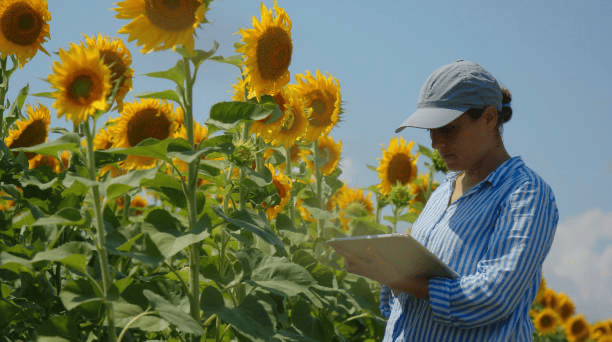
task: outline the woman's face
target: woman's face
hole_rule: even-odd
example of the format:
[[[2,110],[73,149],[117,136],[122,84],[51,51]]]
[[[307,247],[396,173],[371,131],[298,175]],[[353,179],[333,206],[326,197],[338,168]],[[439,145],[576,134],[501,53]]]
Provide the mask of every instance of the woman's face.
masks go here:
[[[474,120],[465,113],[447,125],[440,128],[430,129],[430,135],[432,142],[432,147],[438,150],[446,163],[449,170],[456,171],[463,171],[477,167],[482,161],[490,150],[495,146],[494,131],[490,122],[491,117],[487,113],[486,109],[484,114],[478,119]]]

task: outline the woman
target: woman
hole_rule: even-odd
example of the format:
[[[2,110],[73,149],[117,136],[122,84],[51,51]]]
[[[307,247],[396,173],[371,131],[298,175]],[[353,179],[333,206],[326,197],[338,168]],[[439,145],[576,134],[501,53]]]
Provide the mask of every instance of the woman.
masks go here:
[[[435,190],[411,230],[411,235],[461,276],[455,279],[438,277],[423,279],[408,279],[399,283],[383,284],[381,295],[381,309],[388,318],[384,341],[531,341],[533,328],[528,314],[541,280],[542,264],[552,243],[558,219],[558,213],[553,193],[548,185],[518,157],[510,157],[505,148],[501,136],[502,125],[511,118],[510,96],[484,68],[474,62],[458,61],[435,71],[427,80],[420,93],[416,112],[405,120],[396,132],[408,126],[429,129],[433,147],[439,151],[451,171],[446,181]],[[347,256],[345,264],[348,271],[359,274],[369,268],[384,269],[395,272],[389,264],[372,264],[363,259]]]

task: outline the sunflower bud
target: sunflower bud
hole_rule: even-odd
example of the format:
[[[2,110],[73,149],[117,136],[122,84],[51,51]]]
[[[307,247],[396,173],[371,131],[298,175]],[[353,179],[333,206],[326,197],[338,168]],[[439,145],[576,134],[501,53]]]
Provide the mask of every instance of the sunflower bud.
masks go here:
[[[432,160],[435,171],[439,171],[445,173],[449,171],[446,164],[443,159],[438,150],[434,150],[432,156]]]
[[[409,184],[405,185],[398,184],[392,187],[391,191],[389,194],[389,198],[390,202],[394,205],[399,208],[403,207],[407,207],[413,199],[414,199],[415,195],[411,193],[410,189],[411,189]]]

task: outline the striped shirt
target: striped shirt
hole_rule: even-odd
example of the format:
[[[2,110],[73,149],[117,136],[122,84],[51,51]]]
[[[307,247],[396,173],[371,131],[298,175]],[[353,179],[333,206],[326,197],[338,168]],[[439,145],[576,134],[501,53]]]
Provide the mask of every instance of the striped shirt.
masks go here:
[[[528,313],[539,286],[543,262],[551,246],[558,221],[558,212],[552,190],[535,172],[526,166],[520,157],[512,157],[450,205],[449,202],[458,173],[454,172],[449,174],[446,181],[433,192],[421,214],[412,227],[411,235],[461,276],[455,279],[435,277],[429,279],[429,300],[419,299],[405,293],[393,294],[385,285],[381,289],[381,309],[384,317],[389,317],[383,342],[470,341],[532,341],[533,326]]]

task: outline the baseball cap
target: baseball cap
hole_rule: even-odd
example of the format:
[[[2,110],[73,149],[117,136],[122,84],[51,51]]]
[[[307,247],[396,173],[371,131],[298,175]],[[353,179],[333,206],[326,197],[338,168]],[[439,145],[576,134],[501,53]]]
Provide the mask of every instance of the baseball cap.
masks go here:
[[[406,119],[394,132],[398,133],[406,127],[413,127],[429,129],[443,127],[471,108],[483,108],[492,104],[501,113],[503,96],[499,85],[495,78],[481,66],[471,61],[459,60],[453,63],[443,66],[432,73],[423,86],[418,97],[417,110]]]

